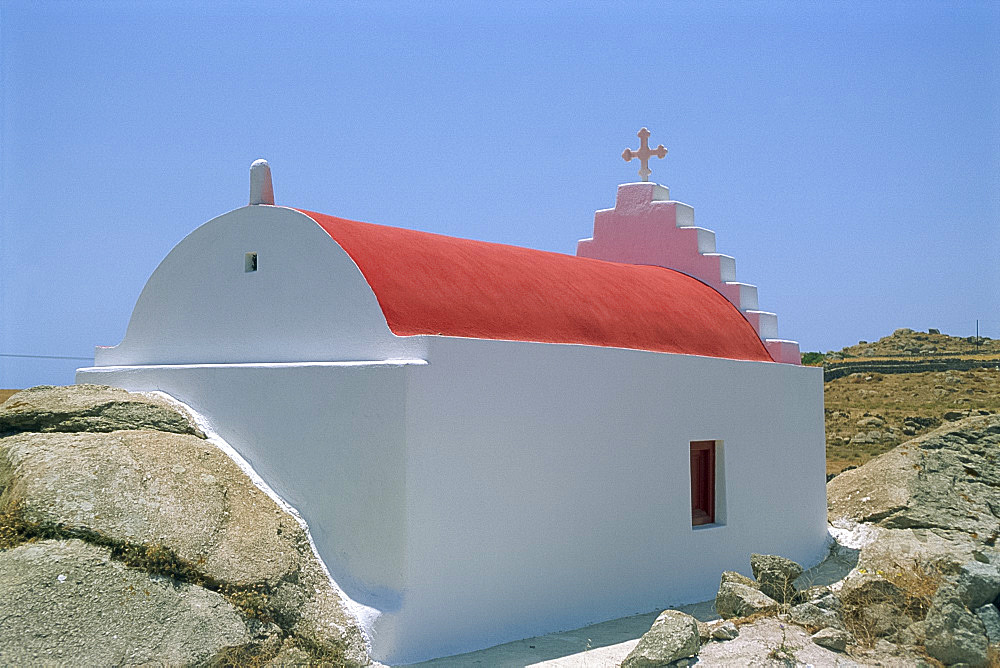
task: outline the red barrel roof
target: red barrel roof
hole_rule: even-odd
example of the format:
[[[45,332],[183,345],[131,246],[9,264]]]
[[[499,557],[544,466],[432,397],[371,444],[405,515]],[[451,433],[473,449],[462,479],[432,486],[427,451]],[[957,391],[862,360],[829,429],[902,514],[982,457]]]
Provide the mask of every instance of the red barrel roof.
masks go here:
[[[623,264],[347,220],[309,211],[300,211],[317,222],[354,260],[374,292],[391,331],[397,335],[439,335],[470,338],[592,345],[745,360],[772,361],[753,327],[731,303],[713,288],[685,274],[661,267]]]

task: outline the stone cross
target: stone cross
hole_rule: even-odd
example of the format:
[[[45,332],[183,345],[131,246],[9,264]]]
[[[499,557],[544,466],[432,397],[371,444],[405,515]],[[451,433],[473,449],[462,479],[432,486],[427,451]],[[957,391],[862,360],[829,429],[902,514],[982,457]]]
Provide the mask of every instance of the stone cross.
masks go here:
[[[641,141],[641,147],[636,151],[626,148],[622,154],[623,159],[627,162],[631,161],[633,157],[638,158],[641,163],[641,168],[638,173],[641,177],[643,182],[648,182],[651,171],[648,167],[649,158],[654,155],[662,159],[669,152],[661,143],[655,150],[649,149],[648,140],[650,133],[647,128],[643,127],[637,134]]]

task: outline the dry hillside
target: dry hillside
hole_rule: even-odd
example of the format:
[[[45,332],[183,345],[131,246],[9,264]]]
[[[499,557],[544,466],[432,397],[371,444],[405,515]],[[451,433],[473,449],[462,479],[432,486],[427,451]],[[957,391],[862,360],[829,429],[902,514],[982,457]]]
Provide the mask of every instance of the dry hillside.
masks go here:
[[[830,361],[842,359],[859,358],[896,358],[911,359],[924,356],[949,356],[964,357],[977,355],[1000,356],[1000,341],[981,336],[977,343],[976,336],[956,337],[941,333],[937,330],[931,329],[926,332],[919,332],[906,328],[896,330],[890,335],[873,342],[861,341],[855,345],[846,347],[839,351],[832,351],[824,356]]]
[[[846,467],[859,465],[912,437],[945,423],[978,413],[1000,412],[1000,369],[995,362],[1000,358],[1000,341],[981,336],[977,356],[975,337],[954,337],[931,330],[927,333],[899,328],[891,335],[870,343],[864,342],[824,355],[826,362],[877,360],[894,360],[902,363],[941,358],[983,359],[985,366],[966,370],[923,371],[912,373],[892,373],[860,372],[827,381],[825,385],[827,456],[827,473],[838,473]]]

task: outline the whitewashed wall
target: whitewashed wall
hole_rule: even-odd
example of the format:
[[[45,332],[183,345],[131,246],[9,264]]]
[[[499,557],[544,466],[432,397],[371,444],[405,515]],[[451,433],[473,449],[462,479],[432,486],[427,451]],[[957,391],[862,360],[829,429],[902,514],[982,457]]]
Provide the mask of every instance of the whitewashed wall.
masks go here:
[[[394,636],[391,655],[414,659],[455,652],[714,596],[723,569],[747,572],[750,552],[778,553],[810,566],[823,556],[826,538],[825,460],[821,369],[580,346],[445,339],[431,339],[427,367],[410,374],[407,396],[407,594],[400,614],[379,618],[375,629]],[[723,441],[718,468],[719,510],[725,525],[696,529],[691,527],[689,441],[711,439]]]
[[[157,267],[139,297],[121,345],[96,349],[95,364],[100,365],[334,361],[421,357],[416,339],[395,337],[389,330],[375,297],[355,263],[314,220],[292,209],[259,205],[240,208],[208,221],[182,240]],[[258,271],[245,272],[245,253],[258,253]]]
[[[100,382],[137,390],[161,389],[197,409],[307,521],[335,579],[354,600],[383,613],[368,626],[376,659],[395,664],[471,650],[515,639],[711,597],[723,569],[746,571],[750,552],[779,553],[810,566],[821,558],[827,538],[821,372],[812,368],[590,347],[427,337],[428,363],[285,365],[198,365],[80,370],[77,382]],[[689,441],[720,439],[718,513],[725,525],[693,529],[690,516]]]

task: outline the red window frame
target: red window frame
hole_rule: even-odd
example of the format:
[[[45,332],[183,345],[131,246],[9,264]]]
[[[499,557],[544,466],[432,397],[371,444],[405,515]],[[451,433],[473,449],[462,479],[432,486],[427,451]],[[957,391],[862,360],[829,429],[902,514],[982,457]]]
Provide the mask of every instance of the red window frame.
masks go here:
[[[697,526],[715,523],[715,495],[716,447],[716,441],[691,441],[690,446],[692,521],[692,526]]]

